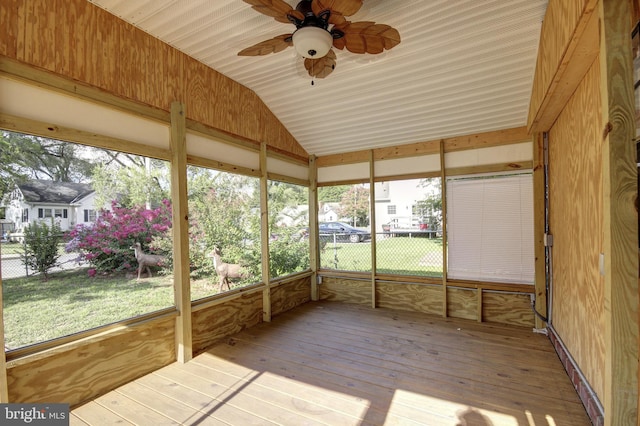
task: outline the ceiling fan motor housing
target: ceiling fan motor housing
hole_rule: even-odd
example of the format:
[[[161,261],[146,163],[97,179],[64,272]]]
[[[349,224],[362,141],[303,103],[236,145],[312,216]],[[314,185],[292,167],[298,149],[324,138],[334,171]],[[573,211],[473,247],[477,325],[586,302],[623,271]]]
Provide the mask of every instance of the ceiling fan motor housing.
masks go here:
[[[301,27],[294,32],[292,38],[295,49],[302,57],[313,59],[317,59],[326,56],[332,45],[333,41],[333,36],[327,30],[313,26],[309,26],[305,27]]]
[[[311,59],[317,59],[326,56],[333,43],[334,35],[327,30],[331,13],[330,9],[323,11],[317,15],[314,14],[311,4],[312,0],[301,0],[295,8],[304,15],[304,20],[300,20],[290,15],[288,17],[297,29],[293,34],[292,39],[295,49],[301,56]]]

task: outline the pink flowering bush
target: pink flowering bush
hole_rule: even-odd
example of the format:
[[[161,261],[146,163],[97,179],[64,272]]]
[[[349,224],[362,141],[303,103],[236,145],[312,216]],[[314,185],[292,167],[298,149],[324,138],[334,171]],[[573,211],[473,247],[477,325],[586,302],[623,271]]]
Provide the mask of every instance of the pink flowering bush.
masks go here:
[[[164,200],[159,208],[151,209],[145,209],[142,205],[131,208],[120,207],[113,201],[111,210],[101,210],[95,223],[89,224],[78,224],[69,233],[69,239],[65,248],[67,252],[78,252],[78,261],[86,261],[91,267],[92,274],[119,271],[134,270],[137,266],[134,252],[131,248],[137,242],[141,243],[144,251],[148,253],[153,251],[153,239],[169,236],[171,225],[171,210],[170,201]]]

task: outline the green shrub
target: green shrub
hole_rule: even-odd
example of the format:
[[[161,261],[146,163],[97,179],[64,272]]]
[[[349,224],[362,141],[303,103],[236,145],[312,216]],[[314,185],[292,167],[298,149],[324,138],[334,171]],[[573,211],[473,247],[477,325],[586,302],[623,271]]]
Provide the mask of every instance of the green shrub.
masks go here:
[[[43,222],[35,222],[25,228],[24,233],[25,242],[24,251],[21,257],[23,263],[29,268],[42,274],[44,280],[48,279],[48,274],[49,270],[58,264],[58,260],[60,256],[58,249],[59,244],[63,241],[63,237],[61,229],[58,224],[54,223],[50,226]]]

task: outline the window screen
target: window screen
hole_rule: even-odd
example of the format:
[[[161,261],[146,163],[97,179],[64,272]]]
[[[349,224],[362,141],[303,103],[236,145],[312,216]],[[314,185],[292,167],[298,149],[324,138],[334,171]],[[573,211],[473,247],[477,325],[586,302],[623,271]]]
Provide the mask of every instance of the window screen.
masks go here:
[[[447,201],[448,277],[454,279],[531,284],[534,280],[533,200],[533,182],[531,173],[515,175],[480,176],[447,180]]]

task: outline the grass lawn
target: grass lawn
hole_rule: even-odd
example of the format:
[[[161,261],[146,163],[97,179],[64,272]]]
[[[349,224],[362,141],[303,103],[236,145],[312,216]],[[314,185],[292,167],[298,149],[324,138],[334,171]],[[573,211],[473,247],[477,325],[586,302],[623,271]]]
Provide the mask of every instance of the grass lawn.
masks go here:
[[[2,256],[13,255],[20,255],[24,254],[25,245],[23,243],[13,242],[0,243],[0,253]],[[58,254],[62,255],[66,253],[64,243],[60,243],[58,246]]]
[[[19,243],[16,243],[9,242],[5,243],[1,243],[0,246],[0,253],[3,255],[21,254],[24,253],[24,245]]]
[[[172,276],[154,276],[136,282],[135,278],[128,278],[123,275],[88,277],[86,268],[52,274],[50,279],[44,283],[36,276],[3,280],[4,319],[5,325],[5,345],[12,349],[72,334],[173,306],[174,298]],[[216,293],[209,280],[198,280],[191,283],[193,299],[202,298]]]
[[[376,247],[377,271],[381,273],[390,273],[406,275],[431,276],[437,277],[442,275],[442,238],[433,239],[425,238],[390,237],[377,240]],[[371,271],[371,243],[340,243],[334,244],[329,242],[321,253],[321,267],[330,269],[354,271]]]
[[[86,268],[53,273],[45,283],[37,276],[3,280],[5,344],[8,348],[13,349],[87,330],[174,306],[173,277],[157,275],[136,282],[135,277],[121,275],[88,277]],[[442,241],[438,239],[398,237],[377,240],[378,272],[423,276],[442,276]],[[353,271],[371,271],[371,242],[328,244],[321,253],[321,264],[323,268]],[[192,301],[217,293],[216,277],[191,281]]]

